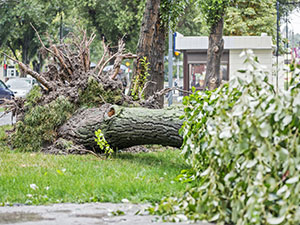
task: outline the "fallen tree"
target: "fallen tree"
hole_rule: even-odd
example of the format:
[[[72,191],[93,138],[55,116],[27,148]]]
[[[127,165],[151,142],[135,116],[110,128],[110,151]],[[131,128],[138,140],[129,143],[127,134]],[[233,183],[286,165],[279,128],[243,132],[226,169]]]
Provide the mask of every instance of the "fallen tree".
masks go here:
[[[108,55],[108,47],[103,43],[104,54],[94,69],[90,67],[89,47],[96,36],[87,37],[86,32],[83,32],[83,37],[80,41],[76,35],[71,35],[69,39],[70,43],[57,45],[50,42],[49,48],[41,41],[43,50],[47,52],[49,61],[48,70],[40,74],[32,70],[26,65],[7,55],[11,59],[18,63],[21,69],[36,79],[41,83],[42,90],[33,89],[25,101],[17,98],[15,103],[7,102],[8,106],[18,115],[18,121],[10,136],[10,142],[13,148],[26,149],[32,151],[42,150],[52,152],[56,147],[64,151],[63,145],[69,150],[73,148],[79,151],[91,151],[98,152],[95,140],[95,131],[101,129],[107,142],[115,149],[121,149],[133,146],[147,144],[159,144],[168,146],[181,147],[182,139],[178,133],[183,121],[178,118],[183,114],[182,109],[159,109],[159,98],[172,89],[160,91],[147,99],[142,98],[144,89],[140,87],[139,99],[135,102],[132,97],[124,94],[124,88],[118,76],[119,70],[123,59],[137,57],[130,53],[125,53],[125,45],[121,39],[119,43],[119,50],[112,56]],[[114,60],[113,69],[106,73],[102,72],[110,60]]]
[[[182,139],[178,133],[183,121],[179,118],[183,113],[182,109],[148,109],[139,107],[135,108],[122,107],[114,105],[106,104],[98,108],[92,108],[84,110],[81,110],[66,122],[59,130],[59,136],[72,141],[77,144],[82,145],[90,149],[96,148],[95,135],[95,130],[101,129],[108,143],[114,148],[122,149],[137,145],[154,144],[159,144],[167,146],[180,147],[182,143]]]

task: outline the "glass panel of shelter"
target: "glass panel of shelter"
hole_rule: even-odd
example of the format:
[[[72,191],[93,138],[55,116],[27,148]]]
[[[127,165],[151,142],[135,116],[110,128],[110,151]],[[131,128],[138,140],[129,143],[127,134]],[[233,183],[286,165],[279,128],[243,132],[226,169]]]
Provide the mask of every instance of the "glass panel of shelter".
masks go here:
[[[203,90],[205,86],[206,65],[206,64],[207,63],[193,63],[189,64],[189,89],[191,90],[192,87],[195,87],[197,91],[198,90]],[[229,80],[228,71],[228,63],[222,63],[221,66],[220,71],[220,75],[222,80],[227,81]]]

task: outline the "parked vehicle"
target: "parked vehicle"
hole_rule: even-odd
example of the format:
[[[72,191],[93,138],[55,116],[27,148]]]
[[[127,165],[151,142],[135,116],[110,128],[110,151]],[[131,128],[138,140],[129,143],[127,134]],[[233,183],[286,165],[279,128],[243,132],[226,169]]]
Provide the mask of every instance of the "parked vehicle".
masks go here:
[[[14,98],[14,94],[5,84],[5,83],[0,80],[0,104],[4,103],[3,102],[3,99],[10,99]]]
[[[34,86],[35,85],[39,85],[39,83],[36,79],[32,77],[27,75],[27,77],[25,78],[20,78],[18,79],[23,79],[29,83],[30,85]]]
[[[6,86],[11,90],[12,90],[15,96],[15,97],[19,97],[23,98],[26,97],[26,96],[32,88],[33,87],[27,79],[29,78],[12,78],[14,79],[10,79],[6,82]]]

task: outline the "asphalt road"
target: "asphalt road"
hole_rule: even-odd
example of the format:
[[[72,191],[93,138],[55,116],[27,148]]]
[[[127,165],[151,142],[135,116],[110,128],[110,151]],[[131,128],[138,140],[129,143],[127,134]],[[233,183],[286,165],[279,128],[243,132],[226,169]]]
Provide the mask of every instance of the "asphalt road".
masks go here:
[[[11,117],[11,113],[5,114],[7,115],[2,116],[3,114],[3,112],[0,112],[0,126],[7,125],[11,125],[12,123]],[[13,118],[13,123],[15,123],[15,118]]]

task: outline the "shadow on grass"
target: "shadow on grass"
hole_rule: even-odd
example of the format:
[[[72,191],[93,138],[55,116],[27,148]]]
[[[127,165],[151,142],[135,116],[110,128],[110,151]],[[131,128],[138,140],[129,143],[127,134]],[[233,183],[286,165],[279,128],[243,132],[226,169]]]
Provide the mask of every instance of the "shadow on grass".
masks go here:
[[[113,156],[113,158],[118,159],[130,161],[132,163],[143,165],[159,167],[166,169],[176,169],[180,170],[190,168],[184,161],[184,160],[180,154],[180,150],[165,150],[165,152],[159,151],[161,152],[135,153],[118,153]]]

